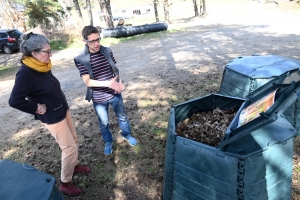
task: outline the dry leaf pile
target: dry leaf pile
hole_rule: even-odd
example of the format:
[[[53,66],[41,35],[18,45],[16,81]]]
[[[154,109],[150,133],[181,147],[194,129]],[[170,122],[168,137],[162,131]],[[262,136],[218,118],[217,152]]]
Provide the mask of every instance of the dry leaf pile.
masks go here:
[[[222,110],[217,108],[212,111],[206,112],[202,112],[194,114],[189,118],[188,118],[183,121],[178,123],[176,127],[176,132],[178,136],[184,137],[204,144],[216,147],[222,141],[225,132],[230,123],[233,119],[235,115],[234,109],[226,110]]]

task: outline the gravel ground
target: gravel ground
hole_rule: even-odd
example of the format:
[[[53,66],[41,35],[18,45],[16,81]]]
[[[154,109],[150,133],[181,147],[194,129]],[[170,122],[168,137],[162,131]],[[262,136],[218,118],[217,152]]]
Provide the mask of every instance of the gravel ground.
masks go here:
[[[108,158],[103,155],[103,149],[102,140],[99,134],[98,123],[91,104],[84,100],[85,92],[85,87],[73,63],[73,57],[79,53],[80,49],[71,49],[55,52],[52,59],[54,65],[53,72],[60,81],[69,103],[73,119],[77,127],[77,131],[80,143],[80,151],[81,161],[90,165],[94,172],[88,176],[77,176],[73,179],[84,189],[85,193],[79,197],[71,199],[160,199],[162,186],[165,138],[168,117],[171,106],[177,103],[218,91],[223,73],[223,66],[238,56],[275,54],[300,60],[300,26],[295,26],[296,20],[300,19],[300,13],[295,2],[288,2],[264,4],[252,1],[241,0],[207,1],[208,14],[206,18],[180,19],[175,20],[169,26],[169,31],[183,26],[185,31],[175,31],[152,38],[132,40],[111,46],[120,69],[122,79],[126,86],[123,96],[129,117],[131,121],[133,132],[140,144],[137,148],[131,148],[119,138],[116,119],[111,115],[116,142],[114,154]],[[6,158],[31,164],[37,168],[54,176],[59,180],[60,153],[58,148],[46,129],[39,122],[32,120],[31,116],[10,108],[7,103],[14,82],[13,77],[9,76],[0,81],[0,159]],[[299,185],[298,174],[298,148],[295,148],[294,164],[293,189],[294,199],[297,199]],[[9,55],[0,53],[0,65],[18,66],[20,53]],[[170,12],[176,12],[176,6]]]

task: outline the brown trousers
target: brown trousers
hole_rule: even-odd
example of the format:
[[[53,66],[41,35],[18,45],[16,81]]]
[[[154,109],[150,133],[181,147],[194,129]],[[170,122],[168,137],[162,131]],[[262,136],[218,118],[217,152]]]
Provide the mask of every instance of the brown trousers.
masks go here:
[[[51,134],[55,139],[59,146],[62,151],[61,158],[61,181],[65,183],[71,182],[74,170],[75,165],[79,164],[78,159],[78,142],[75,128],[71,117],[69,109],[67,112],[66,118],[60,122],[59,122],[55,124],[47,124],[43,123],[48,130],[49,130]]]

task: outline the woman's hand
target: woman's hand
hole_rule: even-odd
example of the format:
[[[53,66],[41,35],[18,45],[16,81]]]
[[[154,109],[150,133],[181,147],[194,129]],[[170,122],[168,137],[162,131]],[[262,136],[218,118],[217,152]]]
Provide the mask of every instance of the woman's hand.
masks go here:
[[[47,108],[45,104],[38,104],[40,103],[37,104],[38,106],[36,113],[40,114],[44,114],[46,112]]]

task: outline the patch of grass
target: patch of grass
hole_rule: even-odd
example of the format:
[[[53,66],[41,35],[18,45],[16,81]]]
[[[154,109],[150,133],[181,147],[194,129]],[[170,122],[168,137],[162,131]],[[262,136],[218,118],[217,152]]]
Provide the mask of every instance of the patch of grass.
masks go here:
[[[205,87],[205,85],[199,85],[198,88],[200,90],[204,89]]]
[[[154,39],[162,37],[169,33],[173,33],[185,31],[187,29],[183,28],[177,28],[179,29],[174,29],[162,31],[147,33],[145,33],[129,37],[127,37],[121,40],[122,41],[130,40],[141,39]]]
[[[51,40],[50,43],[51,49],[54,50],[61,50],[67,48],[68,45],[66,41],[60,40]]]
[[[139,100],[138,106],[141,108],[148,108],[153,106],[157,106],[155,105],[159,104],[159,102],[155,100],[141,100],[140,102]]]
[[[17,150],[16,148],[12,148],[14,149],[10,149],[2,152],[5,152],[3,157],[6,159],[11,159],[12,160],[18,158],[18,154],[16,154]]]
[[[149,170],[151,172],[153,172],[157,169],[155,167],[151,166],[150,165]]]
[[[84,43],[81,38],[72,38],[66,48],[82,48],[84,47]]]
[[[295,171],[300,172],[300,167],[298,166],[297,165],[294,169]]]
[[[174,33],[186,31],[186,28],[179,28],[177,29],[172,29],[167,31],[167,32]]]
[[[104,38],[101,42],[104,46],[107,45],[117,44],[121,42],[132,41],[142,39],[140,40],[149,39],[153,39],[160,38],[167,34],[168,33],[173,33],[183,31],[186,29],[171,29],[171,30],[155,32],[148,33],[144,33],[137,35],[127,37],[117,38]]]
[[[122,40],[119,38],[105,38],[101,40],[101,44],[105,46],[113,44],[117,44]]]
[[[144,126],[148,135],[152,135],[153,136],[157,139],[165,138],[167,130],[167,125],[162,127],[158,127],[156,124],[158,123],[156,121],[159,119],[152,119],[152,120],[147,123],[147,125],[145,122]],[[159,121],[161,121],[160,119]]]
[[[142,146],[138,144],[138,145],[135,146],[135,148],[133,148],[133,152],[137,154],[141,152],[142,150]]]
[[[72,48],[77,47],[81,47],[83,46],[83,42],[78,38],[70,35],[71,36],[66,36],[62,39],[54,39],[50,41],[50,43],[51,49],[56,50],[61,50],[72,47]]]
[[[105,171],[103,174],[104,179],[106,180],[110,180],[110,181],[114,179],[114,172]]]
[[[154,39],[162,37],[166,35],[167,32],[168,34],[168,31],[160,31],[158,32],[146,33],[145,36],[146,39]]]
[[[97,166],[99,169],[103,168],[103,164],[102,163],[98,163]]]
[[[184,31],[187,29],[185,28],[177,28],[173,29],[170,29],[170,30],[147,33],[144,33],[137,35],[126,37],[116,38],[110,37],[101,39],[101,44],[105,46],[108,46],[117,44],[122,42],[138,40],[139,39],[154,39],[162,37],[168,33],[174,33]],[[69,35],[63,35],[62,38],[64,39],[53,39],[50,41],[50,45],[53,50],[61,50],[69,48],[81,48],[83,47],[83,43],[80,37],[76,36]]]
[[[154,132],[155,135],[160,136],[165,136],[166,132],[166,129],[155,129]]]
[[[170,114],[168,113],[166,113],[166,115],[165,120],[163,124],[161,124],[160,129],[163,131],[164,135],[167,131],[168,125],[167,121],[168,123],[168,118]]]
[[[178,98],[177,96],[173,95],[167,100],[169,101],[171,105],[174,105],[179,103],[183,101],[182,97],[180,97]]]
[[[0,66],[0,78],[2,81],[4,77],[5,78],[10,76],[15,75],[19,67],[20,66],[13,66],[15,67],[9,66]]]
[[[57,32],[49,34],[48,33],[48,37],[50,41],[50,45],[52,50],[61,50],[66,49],[72,47],[77,47],[79,44],[81,48],[83,45],[83,41],[82,43],[81,38],[78,34],[74,34],[74,33],[70,31],[65,31],[67,32]]]
[[[125,162],[128,162],[129,160],[128,156],[123,154],[123,155],[120,156],[120,159]]]
[[[170,97],[170,101],[174,102],[178,101],[178,100],[177,96],[174,96],[174,95]]]

